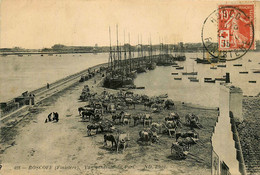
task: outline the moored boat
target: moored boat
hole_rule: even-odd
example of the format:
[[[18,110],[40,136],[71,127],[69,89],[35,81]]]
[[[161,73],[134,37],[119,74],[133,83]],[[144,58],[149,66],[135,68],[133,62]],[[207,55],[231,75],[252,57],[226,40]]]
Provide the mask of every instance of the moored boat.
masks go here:
[[[204,78],[204,80],[212,80],[212,78]]]
[[[252,72],[254,73],[260,73],[260,70],[256,70],[254,71]]]
[[[137,73],[142,73],[146,72],[146,69],[143,67],[139,67],[136,69]]]
[[[215,83],[215,78],[214,80],[211,78],[204,78],[204,82],[207,83]]]
[[[147,69],[150,70],[154,70],[156,67],[156,63],[148,63],[147,65]]]
[[[179,55],[175,57],[174,56],[174,61],[185,61],[186,60],[186,56],[184,55]]]
[[[173,79],[175,80],[182,80],[182,78],[180,78],[176,77],[176,78]]]
[[[242,71],[240,72],[238,73],[240,74],[248,74],[248,71]]]
[[[242,64],[233,64],[233,66],[242,66]]]
[[[213,66],[214,67],[210,67],[210,69],[217,69],[217,67]]]
[[[197,75],[198,72],[182,72],[182,75]]]
[[[210,64],[210,62],[206,59],[197,58],[194,60],[198,63],[197,64],[201,63],[204,64]]]
[[[227,59],[221,58],[217,61],[220,62],[224,63],[222,62],[224,62],[225,64],[226,60]]]
[[[215,78],[216,81],[226,81],[226,78]]]
[[[199,82],[199,80],[197,79],[190,79],[190,82]]]
[[[189,80],[194,79],[198,79],[195,77],[188,77],[188,79],[191,79]]]
[[[184,67],[176,67],[176,70],[180,70],[184,69]]]

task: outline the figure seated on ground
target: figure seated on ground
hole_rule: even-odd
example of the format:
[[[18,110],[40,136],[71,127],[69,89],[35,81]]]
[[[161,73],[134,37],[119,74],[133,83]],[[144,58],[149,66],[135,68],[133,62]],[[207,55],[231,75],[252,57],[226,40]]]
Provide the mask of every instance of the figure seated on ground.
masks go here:
[[[58,122],[59,120],[59,114],[57,112],[53,112],[54,118],[53,116],[53,121],[54,121]]]

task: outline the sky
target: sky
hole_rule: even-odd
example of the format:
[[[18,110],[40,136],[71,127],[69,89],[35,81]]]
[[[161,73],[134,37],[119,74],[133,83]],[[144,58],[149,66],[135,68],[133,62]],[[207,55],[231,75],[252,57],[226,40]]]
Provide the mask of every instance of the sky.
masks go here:
[[[201,32],[204,20],[217,8],[218,4],[223,4],[223,1],[213,0],[0,0],[0,48],[22,47],[32,49],[40,49],[46,47],[50,47],[55,44],[59,44],[79,46],[92,46],[96,44],[100,46],[109,45],[109,25],[111,28],[112,44],[116,44],[116,26],[118,23],[119,35],[119,43],[129,42],[129,34],[131,44],[137,44],[139,35],[139,44],[142,38],[142,44],[148,44],[150,36],[153,45],[161,42],[174,44],[180,42],[201,42]],[[256,2],[256,22],[255,28],[256,32],[256,39],[260,38],[259,36],[260,20],[260,13],[257,13],[260,9],[260,2]]]

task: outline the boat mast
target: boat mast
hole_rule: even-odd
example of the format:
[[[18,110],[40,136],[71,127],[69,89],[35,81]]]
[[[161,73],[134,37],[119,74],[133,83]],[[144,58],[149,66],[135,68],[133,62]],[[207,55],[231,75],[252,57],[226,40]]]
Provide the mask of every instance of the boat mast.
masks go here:
[[[141,57],[145,56],[143,54],[143,52],[142,39],[142,34],[141,37]]]
[[[111,69],[112,72],[112,67],[113,65],[112,66],[113,62],[112,64],[113,60],[112,61],[113,57],[112,59],[112,53],[111,40],[111,34],[110,25],[109,28],[109,33],[110,47],[109,58],[108,65],[108,69]]]
[[[137,58],[138,67],[140,67],[140,63],[141,51],[141,47],[140,49],[141,45],[140,47],[139,37],[139,33],[138,35],[138,46],[137,44],[138,52],[138,60]]]
[[[120,68],[120,58],[119,51],[118,38],[118,23],[116,26],[116,30],[117,34],[116,32],[117,36],[117,66],[119,70]]]
[[[126,76],[127,63],[127,61],[126,58],[127,60],[126,55],[126,49],[125,44],[126,46],[125,39],[125,29],[124,32],[124,73]]]
[[[152,54],[153,54],[152,44],[151,37],[151,33],[150,36],[150,42],[151,52],[151,56],[150,59],[152,64],[152,60],[153,56]]]
[[[143,53],[142,40],[142,34],[141,36],[141,55],[143,62],[142,60],[142,65],[144,60],[143,55],[144,57]]]
[[[128,34],[129,40],[129,61],[130,65],[129,63],[130,67],[130,73],[132,71],[132,67],[131,63],[132,65],[131,60],[131,51],[130,38],[130,33]]]

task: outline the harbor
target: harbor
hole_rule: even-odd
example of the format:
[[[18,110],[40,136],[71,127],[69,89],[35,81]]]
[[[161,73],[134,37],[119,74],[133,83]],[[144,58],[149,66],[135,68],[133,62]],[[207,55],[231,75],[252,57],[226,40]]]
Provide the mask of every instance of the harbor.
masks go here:
[[[17,148],[15,144],[24,145],[26,140],[31,139],[37,141],[39,138],[36,133],[32,135],[28,135],[32,130],[43,133],[47,126],[48,130],[57,131],[63,128],[77,128],[75,131],[67,130],[71,133],[65,132],[57,137],[52,137],[51,143],[56,142],[62,137],[66,145],[73,141],[75,145],[82,145],[82,138],[86,134],[85,125],[81,118],[76,110],[84,104],[78,100],[84,86],[88,85],[91,94],[101,94],[104,90],[104,81],[111,71],[111,63],[107,62],[87,69],[63,79],[50,84],[53,90],[46,90],[45,86],[29,93],[36,93],[35,104],[30,106],[26,109],[22,109],[2,120],[2,143],[5,143],[2,151],[4,158],[3,160],[13,163],[8,157],[9,153],[20,156],[26,164],[32,164],[37,167],[40,164],[47,164],[36,157],[40,157],[47,152],[34,145]],[[181,171],[187,171],[189,164],[193,162],[198,166],[192,171],[196,174],[208,174],[210,169],[205,167],[210,167],[210,161],[207,155],[211,148],[204,144],[209,142],[210,136],[216,119],[217,113],[219,90],[220,84],[216,83],[206,85],[204,81],[195,81],[202,78],[210,82],[214,78],[206,78],[193,62],[195,60],[189,58],[189,54],[187,54],[187,61],[179,61],[173,60],[176,64],[184,66],[185,70],[191,71],[198,70],[198,75],[182,75],[183,70],[178,71],[179,75],[170,73],[176,68],[170,65],[162,66],[157,66],[151,70],[145,67],[145,72],[139,73],[132,79],[132,83],[137,87],[144,87],[144,89],[133,89],[127,86],[113,87],[106,88],[106,92],[116,94],[121,90],[130,90],[135,94],[142,95],[146,94],[149,97],[158,96],[167,93],[166,98],[173,99],[178,113],[183,117],[187,114],[192,112],[200,116],[201,125],[205,128],[198,131],[201,136],[201,140],[204,146],[199,144],[192,147],[190,153],[198,156],[197,150],[204,149],[204,153],[194,159],[188,158],[183,165],[175,161],[174,166],[170,161],[167,165],[168,160],[165,152],[157,155],[159,162],[152,166],[158,165],[165,167],[159,170],[168,173],[175,172],[177,165]],[[110,156],[111,154],[105,149],[100,149],[93,145],[98,145],[103,134],[99,134],[94,137],[85,137],[93,144],[88,144],[78,150],[91,148],[91,153],[86,153],[86,155],[101,155],[92,157],[91,159],[78,156],[82,151],[74,151],[68,147],[66,149],[67,160],[71,160],[70,155],[74,155],[77,157],[72,165],[80,167],[76,172],[78,172],[84,167],[78,166],[76,162],[89,162],[89,166],[95,166],[91,164],[102,157],[103,161],[99,161],[99,166],[109,166],[107,163],[112,159],[118,159],[118,155]],[[150,156],[140,159],[140,153],[135,155],[132,151],[136,152],[137,145],[131,142],[132,148],[127,148],[128,154],[124,154],[120,156],[126,160],[129,155],[132,154],[130,161],[119,162],[124,166],[131,164],[136,169],[127,168],[127,172],[131,173],[137,169],[141,170],[143,167],[135,163],[141,160],[148,163],[151,158]],[[61,117],[62,125],[44,125],[43,123],[48,111],[58,111]],[[145,109],[142,104],[137,104],[134,109],[124,107],[125,111],[133,115],[150,112],[154,111]],[[160,141],[166,144],[162,147],[157,144],[152,152],[170,147],[167,135],[161,135]],[[154,115],[151,113],[155,121],[160,122],[160,117],[166,116],[173,111],[162,110]],[[145,65],[146,57],[144,61],[142,58],[131,58],[136,67],[132,67],[135,72],[141,62]],[[173,89],[170,80],[175,87],[177,81],[180,88],[182,83],[187,89],[181,94]],[[131,140],[137,140],[135,131],[142,130],[140,126],[132,128]],[[215,75],[215,80],[225,82],[226,76],[223,73]],[[47,155],[49,164],[60,160],[51,154]],[[20,155],[26,150],[32,155],[37,154],[29,159]],[[120,168],[116,168],[117,160],[110,170],[112,172],[120,172]],[[50,145],[54,151],[60,149],[58,144]],[[45,141],[47,136],[40,134],[41,139],[46,145]],[[196,90],[201,90],[208,95],[203,97],[200,92],[196,92]],[[116,125],[117,128],[124,130],[126,126]],[[111,114],[104,114],[104,117],[110,120]],[[154,61],[158,60],[161,55],[154,55]],[[249,101],[253,97],[244,97],[244,100]],[[18,133],[21,139],[14,138]],[[224,75],[221,79],[216,75]],[[209,65],[205,71],[210,71]],[[96,173],[100,172],[100,169],[96,169]],[[160,81],[153,84],[149,82]],[[156,86],[157,84],[161,84],[160,88]],[[66,162],[59,163],[66,165]],[[146,150],[145,154],[150,154]],[[89,170],[84,170],[84,172],[89,172]],[[195,102],[194,99],[200,99]],[[74,136],[73,140],[69,139]],[[157,80],[158,73],[160,75]],[[180,74],[183,78],[179,78]],[[202,115],[201,111],[205,111]],[[47,145],[44,149],[48,149]],[[23,129],[26,125],[26,130]],[[196,86],[201,88],[195,88]]]
[[[260,3],[232,3],[177,0],[156,1],[82,1],[78,0],[54,1],[35,0],[29,1],[21,0],[16,2],[3,0],[0,7],[1,24],[0,51],[0,125],[1,129],[0,166],[0,174],[9,175],[23,174],[64,175],[111,175],[148,175],[171,174],[184,175],[248,175],[260,173],[260,149],[258,145],[259,139],[260,113],[260,45],[257,13]]]

